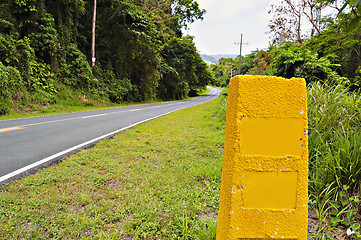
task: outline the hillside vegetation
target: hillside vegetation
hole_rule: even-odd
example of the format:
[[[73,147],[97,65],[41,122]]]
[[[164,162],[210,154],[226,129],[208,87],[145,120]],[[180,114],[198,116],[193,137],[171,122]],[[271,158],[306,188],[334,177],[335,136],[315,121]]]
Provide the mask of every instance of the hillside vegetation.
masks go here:
[[[35,106],[46,106],[58,103],[66,105],[104,103],[119,103],[125,101],[140,102],[158,99],[166,100],[177,99],[195,95],[207,85],[213,78],[206,65],[196,50],[192,37],[182,35],[181,29],[197,19],[201,19],[205,11],[193,0],[159,0],[155,1],[141,0],[101,0],[97,2],[95,35],[96,63],[94,67],[90,68],[93,8],[93,1],[75,0],[48,0],[0,0],[0,115],[18,111],[24,111]]]

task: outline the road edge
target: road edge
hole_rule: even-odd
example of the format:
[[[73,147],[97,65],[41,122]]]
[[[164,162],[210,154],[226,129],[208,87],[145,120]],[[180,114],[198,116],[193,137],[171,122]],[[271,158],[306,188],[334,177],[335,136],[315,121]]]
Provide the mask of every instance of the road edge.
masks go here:
[[[120,129],[114,131],[95,138],[67,149],[26,166],[0,177],[0,187],[10,182],[15,180],[20,179],[25,176],[33,174],[41,169],[57,163],[63,158],[71,155],[84,149],[90,148],[96,145],[100,140],[110,139],[120,132],[124,131],[131,128],[135,126],[157,118],[161,117],[179,110],[183,109],[185,108],[177,109],[152,117],[135,123],[134,123]],[[214,99],[205,102],[208,102],[215,99]]]

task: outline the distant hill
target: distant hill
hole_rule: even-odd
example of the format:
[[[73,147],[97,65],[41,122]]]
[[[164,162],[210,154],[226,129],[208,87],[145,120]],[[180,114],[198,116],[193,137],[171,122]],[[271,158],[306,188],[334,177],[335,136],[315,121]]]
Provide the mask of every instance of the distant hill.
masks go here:
[[[201,54],[201,58],[208,64],[217,64],[219,59],[224,58],[231,58],[233,59],[237,57],[237,55],[233,54],[221,54],[213,55]]]

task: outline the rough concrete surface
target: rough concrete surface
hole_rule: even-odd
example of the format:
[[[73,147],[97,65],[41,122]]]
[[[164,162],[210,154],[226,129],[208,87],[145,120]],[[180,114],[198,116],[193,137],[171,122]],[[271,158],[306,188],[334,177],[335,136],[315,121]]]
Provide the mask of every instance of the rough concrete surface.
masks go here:
[[[230,80],[228,99],[225,148],[223,162],[220,205],[218,219],[217,240],[234,239],[307,239],[308,175],[308,157],[307,100],[305,80],[293,78],[289,80],[280,77],[260,76],[236,76]]]

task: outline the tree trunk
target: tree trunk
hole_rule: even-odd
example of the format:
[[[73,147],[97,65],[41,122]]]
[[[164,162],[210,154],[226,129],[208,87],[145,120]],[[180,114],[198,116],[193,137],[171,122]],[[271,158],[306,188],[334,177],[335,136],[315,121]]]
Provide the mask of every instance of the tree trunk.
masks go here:
[[[96,0],[94,0],[94,8],[93,13],[92,30],[92,35],[91,52],[92,57],[91,62],[91,67],[93,68],[95,65],[95,59],[96,61],[95,54],[95,33],[96,17]]]

